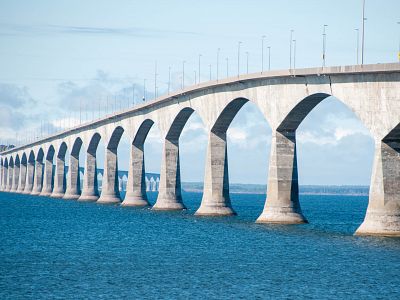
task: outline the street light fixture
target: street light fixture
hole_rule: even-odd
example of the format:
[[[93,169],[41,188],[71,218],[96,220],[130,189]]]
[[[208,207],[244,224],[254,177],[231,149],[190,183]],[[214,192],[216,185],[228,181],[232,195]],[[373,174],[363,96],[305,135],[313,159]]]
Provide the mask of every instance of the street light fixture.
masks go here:
[[[238,78],[240,74],[240,47],[242,43],[240,40],[238,43]]]
[[[292,47],[293,35],[294,31],[292,28],[290,31],[290,65],[289,69],[293,68],[292,67]]]
[[[264,34],[262,37],[262,47],[261,51],[262,55],[261,72],[262,74],[264,70],[264,40],[266,36]]]
[[[271,68],[271,46],[268,46],[268,69],[270,72]]]
[[[365,19],[366,21],[365,14],[365,0],[363,0],[362,11],[362,35],[361,58],[361,63],[363,66],[364,62],[364,52],[365,34]]]
[[[293,42],[293,69],[296,69],[296,39],[294,39]]]
[[[322,35],[323,39],[322,60],[322,67],[325,67],[326,63],[326,27],[329,25],[323,25],[323,33]]]
[[[356,53],[356,60],[358,66],[359,63],[359,28],[356,28],[355,30],[357,34]]]

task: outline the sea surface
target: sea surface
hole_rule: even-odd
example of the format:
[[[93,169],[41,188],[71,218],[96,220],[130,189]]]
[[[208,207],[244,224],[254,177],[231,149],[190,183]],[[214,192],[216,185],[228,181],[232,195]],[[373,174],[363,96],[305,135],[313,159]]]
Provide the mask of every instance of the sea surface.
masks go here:
[[[192,215],[200,203],[201,193],[184,193],[184,201],[189,210],[182,212],[159,212],[146,209],[135,209],[16,194],[0,193],[0,299],[284,299],[400,299],[400,238],[358,237],[352,235],[362,221],[366,210],[368,198],[359,196],[301,196],[301,206],[310,223],[305,225],[261,225],[253,223],[261,212],[264,204],[264,195],[231,194],[233,207],[238,213],[237,217],[202,218]],[[150,194],[150,202],[155,203],[156,194]]]

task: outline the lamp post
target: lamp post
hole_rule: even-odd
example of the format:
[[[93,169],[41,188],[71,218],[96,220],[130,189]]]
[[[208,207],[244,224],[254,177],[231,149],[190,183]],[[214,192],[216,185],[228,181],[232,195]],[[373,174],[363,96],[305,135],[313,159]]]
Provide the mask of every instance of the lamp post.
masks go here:
[[[364,62],[364,52],[365,34],[365,19],[366,21],[365,14],[365,0],[363,0],[362,11],[362,37],[361,54],[361,63],[363,66]]]
[[[197,76],[195,69],[194,71],[194,82],[196,85],[197,79],[196,81],[197,77],[196,74]]]
[[[218,82],[219,78],[219,60],[220,48],[218,48],[217,51],[217,59],[216,74],[216,79]]]
[[[228,79],[229,75],[229,59],[227,56],[226,61],[226,76]]]
[[[264,40],[266,36],[264,34],[262,37],[262,41],[261,45],[262,43],[261,51],[262,55],[261,58],[262,56],[261,69],[261,73],[263,73],[264,69]]]
[[[185,65],[186,61],[183,61],[182,64],[182,90],[184,89],[185,83],[184,81],[185,77]]]
[[[399,31],[399,38],[398,51],[397,55],[398,57],[398,61],[400,64],[400,29]],[[400,28],[400,21],[398,21],[397,23],[399,26],[399,30]]]
[[[200,83],[201,79],[201,60],[202,54],[199,54],[198,59],[198,79],[199,77],[198,83]]]
[[[322,67],[325,67],[326,63],[326,27],[329,25],[323,25],[323,32],[322,36],[323,40],[322,51]]]
[[[271,46],[268,46],[268,69],[270,72],[271,68]]]
[[[168,75],[168,95],[170,94],[170,90],[171,78],[171,68],[169,65],[168,72],[169,72]]]
[[[249,53],[250,52],[246,51],[246,69],[247,75],[249,72]]]
[[[355,29],[356,33],[356,37],[357,39],[356,46],[356,61],[358,66],[359,62],[359,28],[357,28]]]
[[[238,76],[239,78],[240,70],[240,47],[242,43],[240,40],[238,43]]]
[[[292,28],[290,31],[290,65],[289,69],[293,68],[292,67],[292,46],[293,34],[294,30]]]
[[[296,69],[296,39],[294,39],[293,42],[293,69]]]

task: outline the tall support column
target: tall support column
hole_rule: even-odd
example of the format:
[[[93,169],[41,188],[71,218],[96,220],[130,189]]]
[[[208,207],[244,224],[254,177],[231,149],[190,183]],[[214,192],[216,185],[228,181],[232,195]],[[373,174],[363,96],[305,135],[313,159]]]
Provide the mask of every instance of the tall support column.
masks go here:
[[[139,207],[148,206],[149,204],[146,193],[145,171],[144,156],[144,152],[143,143],[136,145],[133,143],[131,146],[131,152],[129,168],[128,175],[128,179],[125,198],[121,205],[126,206],[132,206]]]
[[[161,164],[160,183],[158,197],[153,209],[158,210],[178,210],[185,209],[182,199],[181,192],[180,172],[179,151],[179,144],[178,140],[171,140],[165,139],[163,150],[162,162]]]
[[[65,199],[72,199],[70,200],[78,199],[80,196],[80,183],[79,162],[79,153],[78,156],[76,156],[70,155],[70,162],[67,177],[67,184],[66,191],[63,197]]]
[[[47,196],[51,195],[52,191],[53,171],[53,161],[51,160],[47,160],[46,158],[44,170],[43,186],[40,196]]]
[[[375,152],[373,169],[369,194],[369,202],[365,218],[363,222],[356,232],[357,235],[400,236],[400,142],[398,141],[375,142]]]
[[[97,201],[99,197],[98,192],[97,170],[96,153],[87,152],[85,164],[84,174],[83,187],[82,192],[78,200],[79,201]]]
[[[28,162],[27,165],[27,173],[26,178],[25,185],[24,189],[23,194],[29,194],[32,192],[34,179],[35,171],[35,166],[34,162]]]
[[[43,183],[43,162],[41,161],[36,160],[35,167],[35,171],[33,187],[31,194],[32,195],[39,195],[42,189]]]
[[[120,196],[118,182],[118,175],[117,177],[118,170],[117,149],[113,150],[106,148],[106,152],[104,166],[104,173],[102,183],[102,191],[100,197],[97,201],[97,203],[106,204],[116,204],[120,203]]]
[[[19,193],[23,193],[23,192],[25,188],[26,181],[27,175],[27,165],[25,163],[21,163],[20,166],[19,182],[17,191],[15,192]]]
[[[5,189],[5,169],[6,169],[4,165],[1,165],[1,177],[0,181],[1,191],[4,191]]]
[[[14,167],[9,165],[8,167],[8,171],[7,186],[7,191],[10,192],[12,187],[13,178],[14,172]]]
[[[13,177],[11,189],[10,191],[12,192],[16,192],[18,188],[19,179],[20,167],[19,165],[15,164],[13,170]]]
[[[54,184],[52,193],[49,197],[57,198],[61,198],[64,196],[65,190],[65,184],[66,180],[65,175],[65,158],[61,158],[57,157],[56,160],[55,172],[54,179]]]
[[[227,215],[232,215],[236,214],[232,208],[229,193],[229,179],[228,166],[227,151],[226,132],[219,134],[217,134],[211,131],[209,137],[207,153],[205,170],[204,189],[203,196],[200,207],[195,214],[200,215],[218,216]]]
[[[273,131],[271,146],[271,150],[269,166],[269,171],[267,199],[262,213],[256,223],[271,223],[292,224],[307,223],[306,219],[303,215],[300,207],[299,194],[297,164],[296,143],[295,131],[289,132],[285,132]]]

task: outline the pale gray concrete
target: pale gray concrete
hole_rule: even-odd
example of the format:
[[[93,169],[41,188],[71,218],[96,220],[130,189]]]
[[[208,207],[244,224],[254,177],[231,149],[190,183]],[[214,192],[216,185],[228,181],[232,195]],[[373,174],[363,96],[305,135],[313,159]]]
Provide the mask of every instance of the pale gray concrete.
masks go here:
[[[101,137],[97,132],[91,140],[86,153],[85,170],[84,172],[83,187],[81,195],[77,201],[97,201],[99,197],[98,191],[97,170],[96,150],[100,141]]]
[[[32,195],[39,195],[41,192],[43,185],[43,175],[44,167],[43,160],[44,154],[42,149],[40,149],[37,155],[35,163],[35,172],[34,177],[33,188],[31,194]]]
[[[50,196],[50,197],[55,198],[61,198],[64,196],[65,190],[66,179],[65,168],[65,157],[67,149],[66,143],[62,143],[59,148],[58,153],[56,159],[55,167],[54,182],[53,190]]]
[[[69,168],[68,169],[66,190],[63,199],[77,200],[80,196],[80,183],[79,160],[79,154],[82,144],[82,140],[78,137],[74,144],[70,154]]]
[[[44,168],[43,187],[40,196],[50,196],[52,192],[53,174],[53,159],[55,151],[53,146],[51,146],[47,153]]]
[[[3,168],[5,191],[11,188],[13,174],[11,160],[32,152],[37,156],[41,148],[46,153],[52,145],[58,154],[62,148],[72,149],[75,142],[79,137],[86,150],[95,134],[99,134],[106,144],[106,155],[103,188],[99,203],[119,203],[117,152],[118,143],[124,130],[134,141],[143,124],[150,121],[157,124],[164,141],[164,149],[159,198],[155,207],[172,207],[177,203],[183,207],[180,192],[179,147],[179,136],[189,114],[194,111],[200,116],[209,134],[203,199],[197,215],[225,215],[234,214],[230,205],[226,137],[226,131],[235,115],[246,102],[250,101],[258,107],[272,128],[273,136],[269,173],[268,195],[264,210],[257,222],[280,223],[301,223],[307,221],[302,214],[298,198],[296,143],[296,129],[312,109],[327,97],[333,95],[353,111],[370,132],[375,141],[376,148],[374,169],[371,180],[370,201],[364,222],[357,231],[357,234],[400,235],[400,186],[399,182],[400,104],[400,64],[378,64],[371,65],[285,70],[252,74],[199,84],[92,122],[87,123],[31,144],[5,151],[0,154],[4,161]],[[146,204],[143,188],[143,151],[137,145],[132,147],[128,188],[130,195],[127,199],[127,206],[131,197],[137,197]],[[52,195],[63,195],[65,188],[63,181],[65,155],[57,158],[57,170],[54,179],[55,185]],[[29,190],[29,179],[33,172],[29,158],[25,190]],[[88,175],[87,190],[94,188],[95,180]],[[93,169],[93,157],[87,156],[86,169]],[[157,184],[153,178],[152,189]],[[66,185],[72,187],[72,180]]]
[[[23,193],[25,186],[27,174],[27,159],[25,153],[22,157],[21,161],[20,170],[19,180],[18,187],[16,192],[19,193]]]
[[[18,188],[19,179],[20,171],[20,162],[19,157],[17,154],[14,164],[13,177],[12,181],[12,185],[10,191],[12,192],[16,192]]]
[[[35,171],[35,164],[33,151],[31,151],[29,155],[28,161],[27,164],[27,172],[26,176],[25,185],[23,192],[23,194],[30,194],[33,188],[33,184]]]

